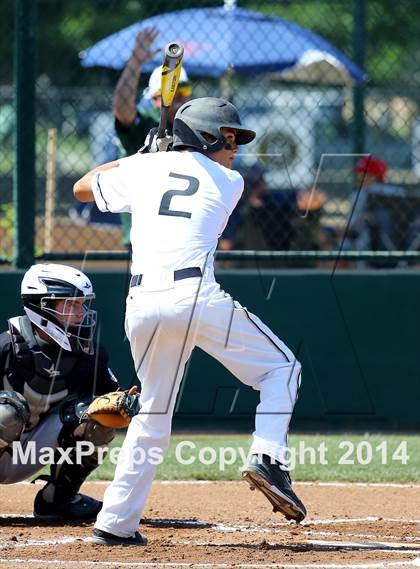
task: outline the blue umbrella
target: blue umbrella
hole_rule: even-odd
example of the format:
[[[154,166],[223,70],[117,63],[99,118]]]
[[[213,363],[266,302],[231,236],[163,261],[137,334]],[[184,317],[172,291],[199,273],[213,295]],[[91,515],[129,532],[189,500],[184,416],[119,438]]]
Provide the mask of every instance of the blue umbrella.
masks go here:
[[[137,33],[147,27],[155,27],[159,32],[156,48],[162,47],[172,40],[184,44],[184,65],[188,72],[201,76],[220,77],[230,68],[237,74],[247,76],[266,73],[281,72],[289,79],[319,82],[341,82],[347,79],[362,81],[365,77],[363,71],[321,37],[296,24],[277,17],[271,17],[255,11],[226,6],[200,9],[189,9],[166,13],[143,20],[105,38],[81,53],[82,65],[86,67],[100,66],[117,69],[123,68],[130,56]],[[146,72],[161,64],[160,55],[143,67]]]

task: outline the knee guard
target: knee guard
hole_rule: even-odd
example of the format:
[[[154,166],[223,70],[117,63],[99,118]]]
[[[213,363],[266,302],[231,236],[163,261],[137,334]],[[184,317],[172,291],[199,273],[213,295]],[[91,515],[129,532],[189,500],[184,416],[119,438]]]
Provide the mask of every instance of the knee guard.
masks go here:
[[[115,436],[115,430],[101,425],[89,419],[82,422],[73,432],[76,440],[91,442],[95,447],[100,447],[106,445],[112,441]]]
[[[28,404],[24,398],[20,393],[13,391],[0,391],[0,449],[8,446],[13,442],[19,440],[24,428],[30,417],[30,412]]]

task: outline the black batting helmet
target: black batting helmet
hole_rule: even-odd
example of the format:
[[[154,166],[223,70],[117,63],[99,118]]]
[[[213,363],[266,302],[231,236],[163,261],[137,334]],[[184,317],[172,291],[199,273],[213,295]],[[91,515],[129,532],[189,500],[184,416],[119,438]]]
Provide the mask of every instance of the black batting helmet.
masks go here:
[[[176,113],[173,125],[173,148],[191,147],[210,152],[215,152],[223,148],[226,141],[220,131],[221,127],[236,129],[236,144],[241,145],[250,143],[257,135],[254,131],[244,128],[241,123],[238,111],[233,104],[221,98],[205,97],[191,100],[183,104]],[[207,133],[210,137],[211,141],[204,137]]]

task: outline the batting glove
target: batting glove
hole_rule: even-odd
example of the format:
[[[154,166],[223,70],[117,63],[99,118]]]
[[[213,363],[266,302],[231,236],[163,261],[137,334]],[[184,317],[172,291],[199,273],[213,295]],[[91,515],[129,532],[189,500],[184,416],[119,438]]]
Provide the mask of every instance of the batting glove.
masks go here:
[[[169,147],[173,141],[173,137],[169,135],[167,131],[165,131],[165,135],[162,137],[158,137],[158,128],[154,126],[149,132],[145,140],[144,146],[138,151],[141,153],[147,153],[164,152],[168,151]]]

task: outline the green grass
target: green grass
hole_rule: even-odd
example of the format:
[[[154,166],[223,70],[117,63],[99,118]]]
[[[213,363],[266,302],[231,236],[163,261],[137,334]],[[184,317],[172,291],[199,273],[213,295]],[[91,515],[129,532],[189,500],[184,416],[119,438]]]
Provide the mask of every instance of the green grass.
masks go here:
[[[292,479],[302,481],[402,482],[415,482],[419,480],[420,462],[420,436],[408,435],[367,434],[363,435],[311,435],[304,434],[290,436],[289,447],[295,449],[298,457],[296,468],[291,471]],[[162,480],[239,480],[242,462],[237,450],[241,447],[246,454],[250,443],[250,437],[238,435],[177,435],[172,437],[170,448],[162,463],[158,466],[156,478]],[[103,463],[92,475],[91,479],[111,480],[116,466],[109,459],[109,453]],[[319,449],[323,443],[326,448],[324,457],[328,464],[321,464],[319,451],[315,456],[315,464],[309,464],[309,451],[302,455],[302,445],[306,448]],[[236,450],[237,460],[232,464],[223,466],[219,457],[228,446]],[[204,464],[198,460],[199,453],[205,446],[215,450],[204,452],[204,459],[210,460],[216,453],[217,461],[213,464]],[[187,465],[181,464],[174,453],[181,450],[183,459],[195,458],[194,463]],[[118,436],[109,447],[121,447],[123,436]],[[347,456],[347,460],[353,460],[354,464],[340,464],[351,450],[353,444],[353,451]],[[394,454],[397,449],[403,450],[405,446],[407,456],[404,460],[403,453]],[[195,447],[191,448],[186,446],[180,447],[184,440]],[[233,457],[226,450],[226,456]],[[371,448],[372,456],[367,455]]]

